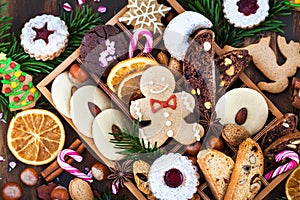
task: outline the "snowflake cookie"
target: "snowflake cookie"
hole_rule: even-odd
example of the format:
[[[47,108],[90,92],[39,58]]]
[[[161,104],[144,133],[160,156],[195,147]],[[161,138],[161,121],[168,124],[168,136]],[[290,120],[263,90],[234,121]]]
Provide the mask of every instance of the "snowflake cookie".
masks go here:
[[[158,4],[156,0],[142,0],[144,1],[136,0],[128,0],[128,4],[127,7],[129,10],[121,17],[119,19],[120,22],[127,22],[127,25],[133,25],[135,30],[140,28],[144,28],[154,32],[154,34],[157,30],[160,34],[161,32],[161,28],[163,25],[161,22],[161,17],[164,17],[165,15],[172,8],[162,5],[163,4]]]

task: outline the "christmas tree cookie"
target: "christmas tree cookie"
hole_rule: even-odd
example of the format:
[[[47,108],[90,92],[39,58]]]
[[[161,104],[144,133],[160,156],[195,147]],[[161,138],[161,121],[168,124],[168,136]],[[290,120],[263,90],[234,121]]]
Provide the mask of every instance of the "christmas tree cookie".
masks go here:
[[[5,54],[1,52],[0,55],[0,77],[2,78],[1,83],[3,84],[2,91],[4,95],[9,97],[9,102],[10,102],[8,106],[11,111],[19,110],[23,110],[34,107],[36,102],[40,96],[39,92],[33,85],[31,76],[20,70],[21,65],[15,62],[10,58],[6,58]]]

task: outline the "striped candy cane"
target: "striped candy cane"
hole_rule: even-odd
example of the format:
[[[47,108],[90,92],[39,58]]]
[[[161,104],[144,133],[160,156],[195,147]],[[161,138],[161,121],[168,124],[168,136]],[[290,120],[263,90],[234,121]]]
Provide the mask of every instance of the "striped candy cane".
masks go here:
[[[145,37],[146,39],[145,47],[144,48],[143,52],[146,53],[150,53],[152,50],[153,42],[153,38],[152,34],[149,30],[145,29],[139,29],[135,31],[130,40],[129,51],[129,58],[132,58],[137,45],[138,41],[140,37]]]
[[[78,162],[81,162],[83,158],[75,151],[70,149],[64,149],[58,154],[57,161],[61,168],[68,172],[69,173],[77,177],[89,182],[93,182],[93,181],[92,177],[85,174],[76,168],[72,166],[67,163],[66,163],[64,158],[65,156],[69,156],[71,157]]]
[[[269,180],[284,172],[288,171],[296,167],[299,163],[299,155],[296,153],[292,151],[288,150],[285,150],[275,155],[275,161],[278,162],[282,161],[283,159],[287,158],[291,159],[291,161],[283,165],[276,168],[277,169],[272,170],[266,174],[264,176],[266,180]]]

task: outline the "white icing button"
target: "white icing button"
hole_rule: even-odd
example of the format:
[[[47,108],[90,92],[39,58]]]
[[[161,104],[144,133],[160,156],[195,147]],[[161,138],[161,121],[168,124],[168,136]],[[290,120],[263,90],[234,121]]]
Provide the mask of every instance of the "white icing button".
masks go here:
[[[163,115],[165,118],[169,117],[171,115],[167,112],[164,112]]]
[[[165,125],[166,123],[166,126],[171,126],[172,124],[172,122],[170,121],[166,121]]]
[[[167,131],[167,135],[168,137],[172,137],[173,136],[173,132],[174,131],[171,130]]]

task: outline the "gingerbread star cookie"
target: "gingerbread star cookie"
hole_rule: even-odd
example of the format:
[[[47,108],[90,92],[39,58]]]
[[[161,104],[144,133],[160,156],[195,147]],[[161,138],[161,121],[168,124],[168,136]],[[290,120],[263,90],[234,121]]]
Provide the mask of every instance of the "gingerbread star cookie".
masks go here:
[[[184,91],[174,93],[175,85],[175,79],[171,71],[165,67],[161,66],[155,66],[147,69],[142,75],[140,82],[141,93],[146,97],[131,102],[130,111],[131,115],[136,119],[143,120],[151,120],[151,124],[140,129],[140,137],[149,142],[153,147],[156,143],[158,147],[162,146],[170,136],[183,145],[188,145],[200,140],[204,133],[204,130],[202,126],[196,122],[192,123],[188,123],[183,119],[189,114],[194,112],[195,104],[195,100],[192,95]]]
[[[20,70],[21,65],[15,62],[10,58],[6,58],[5,54],[1,52],[0,55],[0,77],[2,77],[1,83],[3,84],[2,91],[4,95],[9,97],[9,102],[10,102],[8,106],[11,111],[19,110],[23,110],[34,107],[36,102],[40,96],[39,92],[33,85],[32,80],[32,76],[31,76]]]
[[[129,10],[121,17],[119,19],[120,22],[126,22],[127,25],[133,25],[135,30],[140,28],[144,28],[154,32],[154,33],[158,32],[162,34],[161,29],[164,25],[161,22],[161,18],[165,16],[165,14],[172,8],[162,5],[163,4],[158,4],[156,0],[142,0],[144,1],[136,0],[128,0],[128,4],[127,7]]]

